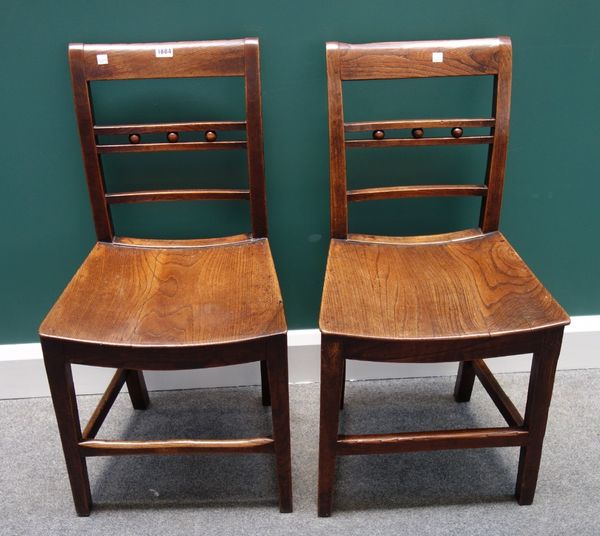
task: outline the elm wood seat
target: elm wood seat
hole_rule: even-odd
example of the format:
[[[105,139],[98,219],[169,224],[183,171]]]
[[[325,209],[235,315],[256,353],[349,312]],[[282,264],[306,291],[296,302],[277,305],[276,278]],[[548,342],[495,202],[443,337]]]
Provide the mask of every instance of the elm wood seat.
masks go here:
[[[381,43],[358,45],[335,43],[327,44],[331,193],[331,238],[320,313],[322,340],[318,515],[331,515],[336,456],[444,449],[521,446],[516,495],[519,505],[533,502],[553,382],[564,327],[570,319],[498,230],[507,143],[510,96],[511,46],[508,37],[482,40]],[[504,428],[491,428],[362,435],[339,435],[339,409],[343,409],[346,359],[392,362],[460,362],[454,396],[458,402],[469,401],[476,375],[509,425]],[[404,120],[343,123],[342,81],[463,75],[494,75],[495,83],[493,117],[484,119]],[[406,186],[347,190],[345,150],[355,147],[446,145],[483,142],[490,145],[485,184],[461,185]],[[347,203],[377,199],[475,194],[482,197],[480,227],[442,235],[407,237],[374,236],[348,233]],[[526,410],[523,418],[482,359],[523,353],[534,353]],[[490,126],[490,136],[463,136],[465,128]],[[386,138],[385,129],[412,129],[412,137]],[[345,132],[372,131],[373,139],[345,140]],[[428,137],[428,129],[452,129],[452,137]]]
[[[149,454],[271,453],[275,455],[280,511],[289,512],[292,508],[287,357],[287,329],[281,296],[267,236],[259,66],[258,39],[224,41],[111,45],[70,45],[69,54],[83,156],[98,241],[39,328],[45,363],[76,510],[79,515],[89,515],[92,504],[86,462],[87,456]],[[172,370],[214,367],[260,361],[263,405],[272,405],[273,436],[226,439],[178,439],[154,441],[128,441],[95,439],[122,386],[127,383],[134,409],[147,409],[149,401],[142,370]],[[245,79],[246,121],[233,122],[203,122],[133,125],[97,125],[94,121],[89,81],[140,78],[205,77],[209,76],[239,76]],[[248,160],[248,190],[202,189],[107,192],[101,165],[101,155],[110,152],[246,149]],[[184,240],[157,240],[116,236],[110,213],[112,204],[199,199],[246,199],[250,202],[251,232],[228,237]],[[113,378],[86,426],[81,430],[71,370],[72,363],[118,368]],[[220,130],[245,130],[246,140],[217,141]],[[199,132],[205,141],[179,141],[178,131]],[[104,144],[98,137],[104,134],[125,136],[123,143]],[[144,134],[164,132],[167,142],[147,143]],[[172,51],[170,56],[158,57],[157,49]]]
[[[201,247],[139,247],[105,243],[97,243],[40,327],[40,334],[45,337],[57,337],[98,345],[130,345],[159,350],[166,346],[198,346],[246,341],[264,337],[286,335],[286,325],[281,297],[267,239],[258,239]]]
[[[428,242],[385,243],[335,239],[331,241],[323,294],[320,322],[322,334],[399,341],[480,339],[484,340],[508,334],[528,333],[532,330],[562,326],[567,317],[499,231],[483,234],[479,232],[470,237]],[[340,310],[352,311],[353,314],[339,315]]]

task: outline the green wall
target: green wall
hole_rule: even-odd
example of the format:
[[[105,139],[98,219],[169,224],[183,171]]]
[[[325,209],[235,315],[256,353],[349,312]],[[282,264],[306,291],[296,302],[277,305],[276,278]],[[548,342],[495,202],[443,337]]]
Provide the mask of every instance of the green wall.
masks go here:
[[[600,196],[600,181],[596,165],[599,136],[600,4],[594,1],[564,2],[535,0],[494,2],[471,0],[405,2],[394,0],[268,2],[231,0],[222,2],[106,0],[99,2],[3,2],[0,14],[0,37],[2,41],[0,215],[4,235],[0,264],[0,343],[35,341],[37,326],[92,245],[94,238],[71,99],[66,54],[68,42],[120,42],[211,39],[258,36],[261,42],[266,164],[271,240],[291,328],[316,327],[328,232],[328,170],[324,41],[329,40],[360,42],[511,35],[514,49],[513,115],[503,215],[501,228],[544,283],[572,315],[600,314],[600,292],[597,200]],[[430,80],[346,84],[348,118],[362,119],[487,113],[490,84],[484,79],[435,82]],[[128,82],[114,92],[102,85],[95,89],[106,120],[112,116],[111,102],[123,102],[127,108],[126,118],[137,118],[143,108],[150,108],[150,119],[230,119],[241,109],[240,88],[233,82],[174,86],[167,83],[152,88]],[[380,185],[398,182],[481,180],[482,151],[472,147],[451,152],[448,148],[359,150],[349,157],[351,183]],[[246,213],[242,203],[224,203],[128,207],[116,215],[119,231],[164,236],[212,235],[244,228]],[[364,203],[351,210],[352,229],[358,232],[432,232],[467,226],[476,221],[477,211],[471,200],[397,201]],[[186,155],[179,168],[166,157],[115,157],[106,167],[118,187],[140,185],[145,178],[152,184],[233,184],[244,179],[243,156],[231,153],[225,163],[222,156]],[[173,180],[165,176],[173,168]]]

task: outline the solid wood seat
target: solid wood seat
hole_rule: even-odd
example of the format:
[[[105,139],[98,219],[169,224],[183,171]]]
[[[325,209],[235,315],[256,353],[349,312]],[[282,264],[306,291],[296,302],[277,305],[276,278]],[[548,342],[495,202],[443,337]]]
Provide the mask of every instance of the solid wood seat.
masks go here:
[[[393,453],[425,450],[519,446],[521,450],[515,494],[519,504],[531,504],[534,498],[555,372],[564,328],[570,319],[498,230],[506,160],[510,107],[512,50],[509,38],[501,37],[485,39],[357,44],[327,43],[327,62],[330,149],[331,239],[321,306],[320,327],[322,334],[318,512],[321,517],[332,514],[336,456]],[[343,406],[347,359],[395,363],[460,361],[454,396],[457,402],[469,401],[476,376],[506,421],[507,427],[352,435],[339,435],[339,411]],[[343,81],[489,75],[495,77],[491,118],[402,119],[353,122],[344,121]],[[458,146],[481,143],[489,147],[485,180],[480,184],[406,185],[347,189],[346,151],[356,148]],[[441,235],[406,237],[366,235],[348,232],[348,203],[380,200],[452,196],[481,197],[480,227]],[[484,359],[528,353],[533,355],[525,416],[521,415],[488,368]],[[489,133],[470,134],[472,128],[489,129]],[[446,135],[431,135],[431,131],[446,129]],[[369,165],[378,166],[374,157]]]
[[[88,456],[237,453],[274,455],[280,512],[291,512],[292,500],[287,353],[287,327],[278,283],[267,236],[267,227],[258,39],[252,38],[222,41],[96,45],[71,44],[69,48],[69,61],[84,164],[98,241],[39,328],[42,350],[76,510],[81,517],[89,515],[92,504],[86,461]],[[273,435],[224,439],[117,440],[97,438],[100,428],[125,382],[135,409],[147,409],[149,402],[143,370],[184,370],[232,365],[260,361],[263,406],[271,405]],[[109,125],[96,123],[90,87],[97,80],[222,77],[243,77],[245,92],[245,121],[204,121]],[[198,188],[125,191],[107,191],[102,162],[104,154],[119,153],[204,151],[246,150],[248,187],[241,189]],[[246,200],[250,206],[250,231],[230,237],[169,240],[116,235],[111,212],[113,204],[207,200]],[[83,430],[80,424],[71,368],[73,363],[118,369]],[[218,140],[221,131],[245,131],[245,139]]]
[[[331,241],[321,307],[320,328],[323,334],[350,337],[422,341],[425,345],[431,339],[485,338],[562,326],[569,323],[568,316],[498,231],[465,238],[427,242],[382,243],[335,239]],[[343,309],[353,314],[339,314]]]
[[[287,330],[281,296],[268,242],[265,238],[218,246],[168,248],[138,247],[99,243],[95,246],[39,328],[41,336],[76,340],[89,343],[131,346],[191,346],[238,342],[284,334]]]

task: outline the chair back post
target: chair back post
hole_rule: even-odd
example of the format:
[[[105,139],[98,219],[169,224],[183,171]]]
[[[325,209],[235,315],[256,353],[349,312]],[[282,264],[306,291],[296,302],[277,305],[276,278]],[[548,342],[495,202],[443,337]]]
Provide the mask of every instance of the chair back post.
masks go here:
[[[330,152],[330,228],[331,238],[346,239],[348,232],[347,186],[346,171],[346,163],[342,85],[340,66],[340,44],[336,42],[327,42],[326,47],[328,101],[329,134]]]
[[[328,42],[326,50],[327,66],[329,118],[331,238],[348,238],[348,203],[380,199],[461,196],[478,196],[482,198],[480,221],[481,230],[485,233],[498,230],[506,162],[510,109],[512,51],[510,37],[479,39],[355,44]],[[349,122],[344,121],[342,81],[468,76],[494,76],[494,87],[492,117],[459,119],[419,119],[383,121]],[[467,144],[489,144],[487,168],[484,184],[401,186],[347,190],[346,149],[366,147],[447,146]],[[451,136],[432,137],[425,134],[426,129],[451,128]],[[361,132],[372,131],[373,139],[346,139],[345,132]],[[411,129],[412,137],[387,137],[384,129],[393,130]],[[490,135],[463,135],[463,128],[490,128]]]
[[[480,220],[480,227],[484,233],[498,230],[499,224],[505,174],[508,142],[511,98],[512,66],[512,45],[509,37],[500,37],[498,49],[498,72],[494,79],[494,89],[492,111],[495,122],[492,132],[495,141],[489,148],[486,176],[487,196],[483,199]]]
[[[76,116],[79,128],[80,142],[96,235],[98,241],[111,242],[114,236],[114,232],[110,210],[105,198],[106,188],[100,155],[96,151],[97,138],[94,133],[94,118],[89,85],[85,72],[84,45],[80,43],[69,44],[68,54],[71,73],[72,86]]]
[[[267,237],[268,232],[266,202],[265,172],[263,142],[260,67],[259,42],[258,38],[247,38],[244,45],[245,53],[245,89],[247,132],[247,146],[248,174],[250,194],[250,205],[252,225],[252,234],[254,238]]]

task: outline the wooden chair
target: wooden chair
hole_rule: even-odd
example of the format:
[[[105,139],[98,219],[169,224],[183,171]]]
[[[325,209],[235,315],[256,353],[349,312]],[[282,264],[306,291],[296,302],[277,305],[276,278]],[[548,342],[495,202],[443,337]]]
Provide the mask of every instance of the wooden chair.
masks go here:
[[[258,39],[250,38],[241,40],[114,45],[71,44],[69,54],[75,103],[86,174],[98,242],[41,325],[40,334],[48,378],[77,514],[89,515],[92,504],[86,464],[87,456],[154,454],[275,453],[280,512],[291,512],[292,508],[287,356],[287,330],[281,295],[267,237]],[[222,440],[183,439],[160,441],[129,441],[101,440],[95,438],[121,387],[126,381],[134,409],[145,409],[149,403],[142,370],[174,370],[222,366],[261,361],[263,404],[272,404],[273,436]],[[100,126],[95,124],[89,86],[90,81],[161,78],[222,77],[244,77],[246,120],[238,122],[202,122]],[[247,153],[249,189],[178,189],[107,193],[100,158],[107,153],[132,153],[156,151],[224,150],[245,149]],[[180,240],[133,239],[115,235],[111,218],[111,204],[204,199],[242,199],[250,201],[252,233],[218,239]],[[116,367],[117,371],[86,427],[81,432],[70,364]],[[242,131],[247,135],[244,141],[217,141],[218,131]],[[165,143],[144,142],[147,133],[165,133]],[[200,141],[179,141],[179,132],[199,132]],[[124,136],[122,143],[100,143],[99,135]]]
[[[523,505],[533,501],[556,366],[565,325],[569,324],[569,317],[537,279],[498,230],[508,136],[511,76],[511,41],[506,37],[489,39],[361,44],[327,43],[331,198],[331,239],[320,314],[322,342],[318,515],[331,515],[336,456],[448,449],[521,446],[516,492],[517,501]],[[342,403],[346,359],[389,362],[435,362],[460,361],[454,396],[458,402],[468,401],[477,375],[506,421],[509,427],[363,435],[338,435],[339,409]],[[343,122],[342,81],[393,78],[494,75],[493,117],[478,119],[443,119]],[[461,144],[489,144],[486,184],[415,186],[404,186],[347,190],[345,150],[357,147],[453,146]],[[436,236],[398,237],[372,236],[348,233],[347,202],[433,196],[479,196],[483,199],[479,228]],[[482,359],[524,353],[534,353],[525,416],[521,416]],[[489,135],[463,135],[463,128],[490,127]],[[345,132],[370,132],[374,139],[346,139]],[[386,136],[386,130],[412,130],[412,136]],[[430,129],[448,129],[448,137],[428,137]]]

